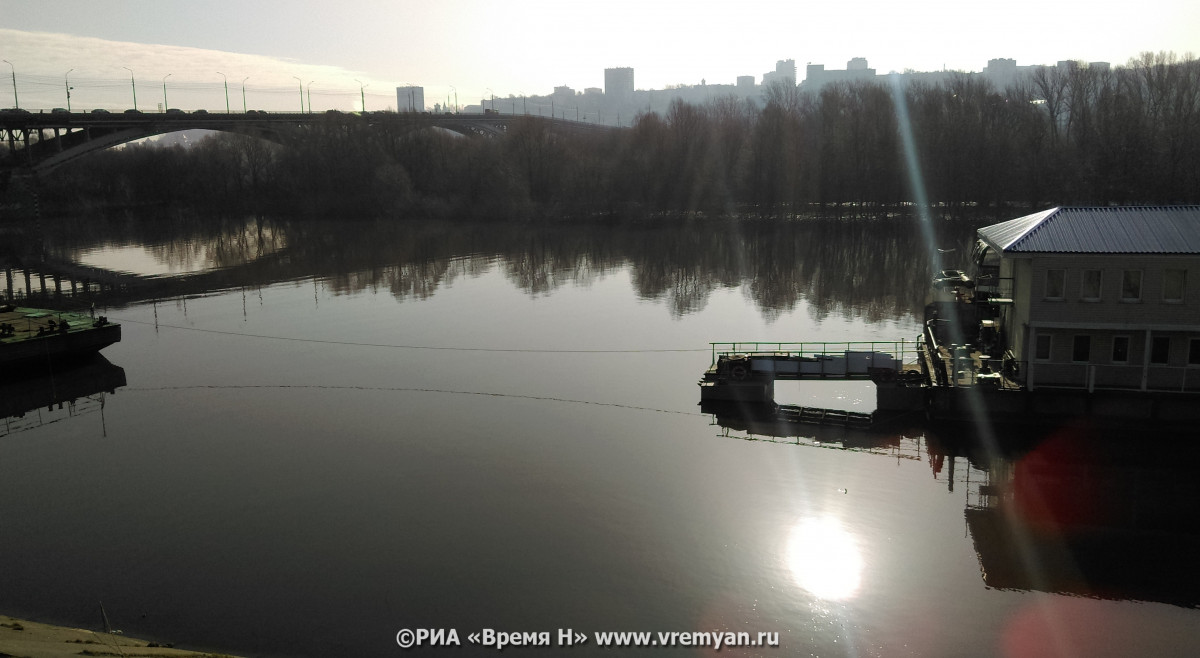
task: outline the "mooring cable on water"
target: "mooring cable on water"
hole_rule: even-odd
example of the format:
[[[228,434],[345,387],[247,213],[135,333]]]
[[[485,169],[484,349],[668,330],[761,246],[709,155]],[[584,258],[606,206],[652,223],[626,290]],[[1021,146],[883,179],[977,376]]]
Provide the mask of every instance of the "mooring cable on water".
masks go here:
[[[433,393],[505,398],[512,398],[609,407],[668,414],[691,416],[706,416],[701,413],[656,408],[625,404],[545,396],[479,391],[473,391],[416,387],[389,387],[354,385],[288,384],[242,384],[214,385],[196,384],[194,385],[178,385],[155,387],[123,387],[122,391],[135,392],[149,392],[195,390],[218,390],[271,389],[281,390],[294,389],[327,390],[350,390],[384,392],[410,392]]]
[[[450,346],[432,346],[376,343],[267,335],[172,325],[112,317],[110,321],[152,326],[156,327],[221,335],[284,341],[347,346],[423,350],[505,353],[607,354],[666,353],[677,353],[710,352],[711,348],[663,349],[558,349],[536,348],[493,348]]]

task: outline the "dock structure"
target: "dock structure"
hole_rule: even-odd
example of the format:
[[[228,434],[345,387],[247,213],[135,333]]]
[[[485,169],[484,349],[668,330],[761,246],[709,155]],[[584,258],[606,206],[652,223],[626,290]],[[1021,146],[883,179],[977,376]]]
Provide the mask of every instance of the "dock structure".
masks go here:
[[[756,407],[800,421],[850,423],[852,419],[843,414],[781,409],[773,400],[775,379],[830,378],[869,378],[875,385],[878,403],[872,421],[901,411],[922,411],[928,420],[985,426],[1015,424],[1062,427],[1070,423],[1120,431],[1195,429],[1200,412],[1200,287],[1187,285],[1187,272],[1200,269],[1200,206],[1057,207],[979,229],[967,270],[941,270],[934,274],[920,334],[915,340],[884,343],[714,343],[713,361],[700,384],[702,401],[731,403],[742,408]]]
[[[712,343],[712,361],[701,382],[701,404],[735,404],[771,408],[779,419],[795,422],[835,425],[862,428],[870,427],[880,418],[923,408],[925,371],[918,362],[921,355],[917,341],[895,340],[891,341],[736,342]],[[877,399],[876,412],[867,413],[790,405],[777,405],[774,400],[774,383],[778,380],[869,380],[876,383]]]
[[[900,373],[906,363],[916,365],[917,345],[915,341],[895,340],[891,341],[874,341],[744,342],[711,343],[712,361],[709,371],[720,373],[728,368],[732,370],[729,374],[736,380],[739,374],[773,373],[775,379],[833,378],[838,379],[868,379],[888,372]]]

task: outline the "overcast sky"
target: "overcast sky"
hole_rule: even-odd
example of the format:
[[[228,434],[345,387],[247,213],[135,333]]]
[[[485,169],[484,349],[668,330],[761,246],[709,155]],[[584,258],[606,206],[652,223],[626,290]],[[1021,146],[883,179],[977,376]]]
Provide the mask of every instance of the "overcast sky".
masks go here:
[[[476,103],[483,95],[548,95],[554,86],[603,87],[603,68],[633,66],[637,88],[661,88],[671,84],[733,83],[737,75],[754,75],[757,81],[781,59],[795,59],[801,77],[808,62],[842,70],[851,57],[865,57],[876,70],[981,70],[990,58],[1009,57],[1024,65],[1075,59],[1122,64],[1143,50],[1200,54],[1200,3],[1195,0],[1087,1],[860,0],[856,2],[615,0],[596,2],[525,0],[190,0],[56,0],[52,3],[0,0],[0,58],[13,62],[24,107],[64,105],[64,74],[71,68],[75,108],[129,104],[124,88],[103,81],[129,80],[132,67],[142,105],[162,102],[164,75],[176,106],[217,108],[225,103],[223,92],[213,97],[224,72],[231,85],[231,106],[241,106],[241,82],[245,77],[250,107],[290,103],[309,82],[315,108],[355,109],[363,81],[368,109],[395,107],[394,87],[407,83],[423,85],[430,105],[457,90],[461,104]],[[11,80],[0,88],[0,108],[11,105]]]

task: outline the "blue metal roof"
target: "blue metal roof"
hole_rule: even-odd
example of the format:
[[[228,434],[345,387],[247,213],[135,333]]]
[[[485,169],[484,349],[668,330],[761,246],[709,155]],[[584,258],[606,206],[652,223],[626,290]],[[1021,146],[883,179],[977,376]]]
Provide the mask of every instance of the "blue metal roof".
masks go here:
[[[979,229],[978,236],[993,249],[1007,253],[1121,253],[1200,254],[1200,206],[1129,206],[1125,207],[1059,207]]]

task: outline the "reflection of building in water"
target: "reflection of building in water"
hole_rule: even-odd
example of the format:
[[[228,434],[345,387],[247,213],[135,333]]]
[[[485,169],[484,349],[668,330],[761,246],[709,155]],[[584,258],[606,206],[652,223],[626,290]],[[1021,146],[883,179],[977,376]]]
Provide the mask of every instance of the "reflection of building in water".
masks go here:
[[[127,384],[124,369],[114,365],[102,356],[96,355],[93,359],[73,368],[6,382],[0,386],[0,416],[4,417],[0,429],[0,437],[97,412],[102,416],[106,395]]]
[[[967,524],[975,545],[984,581],[989,587],[1075,594],[1103,598],[1143,600],[1190,606],[1200,605],[1200,573],[1193,564],[1200,551],[1200,485],[1193,472],[1197,448],[1170,442],[1149,445],[1127,441],[1101,441],[1078,432],[1052,436],[1020,457],[993,457],[986,466],[987,479],[965,510]]]

